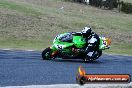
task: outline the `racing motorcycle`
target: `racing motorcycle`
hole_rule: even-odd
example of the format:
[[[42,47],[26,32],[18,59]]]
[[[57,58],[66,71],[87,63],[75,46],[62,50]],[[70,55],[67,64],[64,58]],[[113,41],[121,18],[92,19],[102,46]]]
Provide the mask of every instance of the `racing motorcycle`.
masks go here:
[[[109,38],[103,37],[98,37],[100,38],[100,42],[99,47],[97,50],[95,47],[94,52],[94,54],[92,58],[87,57],[86,53],[85,52],[81,52],[80,50],[85,48],[86,44],[86,39],[82,37],[84,36],[80,35],[72,35],[69,33],[66,33],[58,35],[54,38],[53,43],[51,46],[52,47],[49,47],[43,50],[42,52],[42,56],[43,60],[49,60],[58,58],[67,59],[78,59],[80,58],[84,60],[85,61],[94,61],[99,58],[102,54],[102,50],[108,49],[110,48],[111,40]]]

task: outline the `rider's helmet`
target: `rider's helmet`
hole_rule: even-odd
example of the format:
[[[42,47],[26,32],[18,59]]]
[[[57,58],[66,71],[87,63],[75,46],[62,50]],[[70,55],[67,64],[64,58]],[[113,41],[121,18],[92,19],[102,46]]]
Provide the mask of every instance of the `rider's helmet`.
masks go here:
[[[92,34],[92,30],[91,27],[84,27],[81,32],[83,35],[88,37]]]

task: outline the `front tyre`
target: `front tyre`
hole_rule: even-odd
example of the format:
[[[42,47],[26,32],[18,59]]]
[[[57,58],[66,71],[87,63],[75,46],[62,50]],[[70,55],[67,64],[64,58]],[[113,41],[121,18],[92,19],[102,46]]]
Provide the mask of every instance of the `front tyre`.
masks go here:
[[[51,49],[50,48],[46,48],[46,49],[42,51],[42,59],[45,60],[50,60],[51,58]]]
[[[83,60],[85,61],[83,62],[91,62],[96,61],[94,59],[89,57],[90,56],[86,56]]]
[[[102,54],[102,50],[99,50],[99,52],[98,50],[94,56],[95,59],[98,59]]]
[[[99,50],[95,52],[93,56],[93,57],[86,56],[83,60],[86,62],[92,62],[98,59],[102,54],[102,50]]]

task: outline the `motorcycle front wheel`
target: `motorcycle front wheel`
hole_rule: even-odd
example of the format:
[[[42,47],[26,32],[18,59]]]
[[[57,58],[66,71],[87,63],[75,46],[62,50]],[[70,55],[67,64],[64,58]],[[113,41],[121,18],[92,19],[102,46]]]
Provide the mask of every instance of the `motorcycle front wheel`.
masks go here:
[[[46,48],[46,49],[42,51],[42,59],[45,60],[51,60],[51,49],[50,48]]]
[[[97,50],[99,51],[96,51],[92,58],[88,56],[86,56],[83,60],[86,62],[92,62],[98,59],[102,54],[102,50]]]

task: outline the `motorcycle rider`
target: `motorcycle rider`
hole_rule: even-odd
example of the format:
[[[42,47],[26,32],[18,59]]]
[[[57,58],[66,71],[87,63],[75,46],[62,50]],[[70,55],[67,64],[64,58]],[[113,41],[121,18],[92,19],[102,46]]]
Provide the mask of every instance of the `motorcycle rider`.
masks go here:
[[[86,42],[86,47],[85,45],[84,49],[74,49],[73,47],[73,51],[78,52],[82,52],[86,55],[88,55],[85,57],[88,57],[83,60],[87,61],[91,60],[92,62],[94,59],[95,51],[99,49],[99,45],[100,41],[99,36],[94,32],[93,32],[91,27],[84,27],[81,32],[76,32],[66,33],[62,36],[60,38],[61,41],[64,42],[71,42],[73,36],[71,35],[76,35],[83,36],[85,38]]]
[[[91,27],[84,27],[81,32],[76,32],[71,34],[76,35],[82,35],[85,39],[86,37],[86,43],[87,41],[86,47],[83,49],[78,50],[81,52],[81,51],[86,53],[87,57],[86,59],[85,57],[85,61],[87,61],[92,60],[90,61],[94,60],[95,51],[98,49],[99,49],[99,45],[100,41],[99,36],[94,32],[93,32]]]

